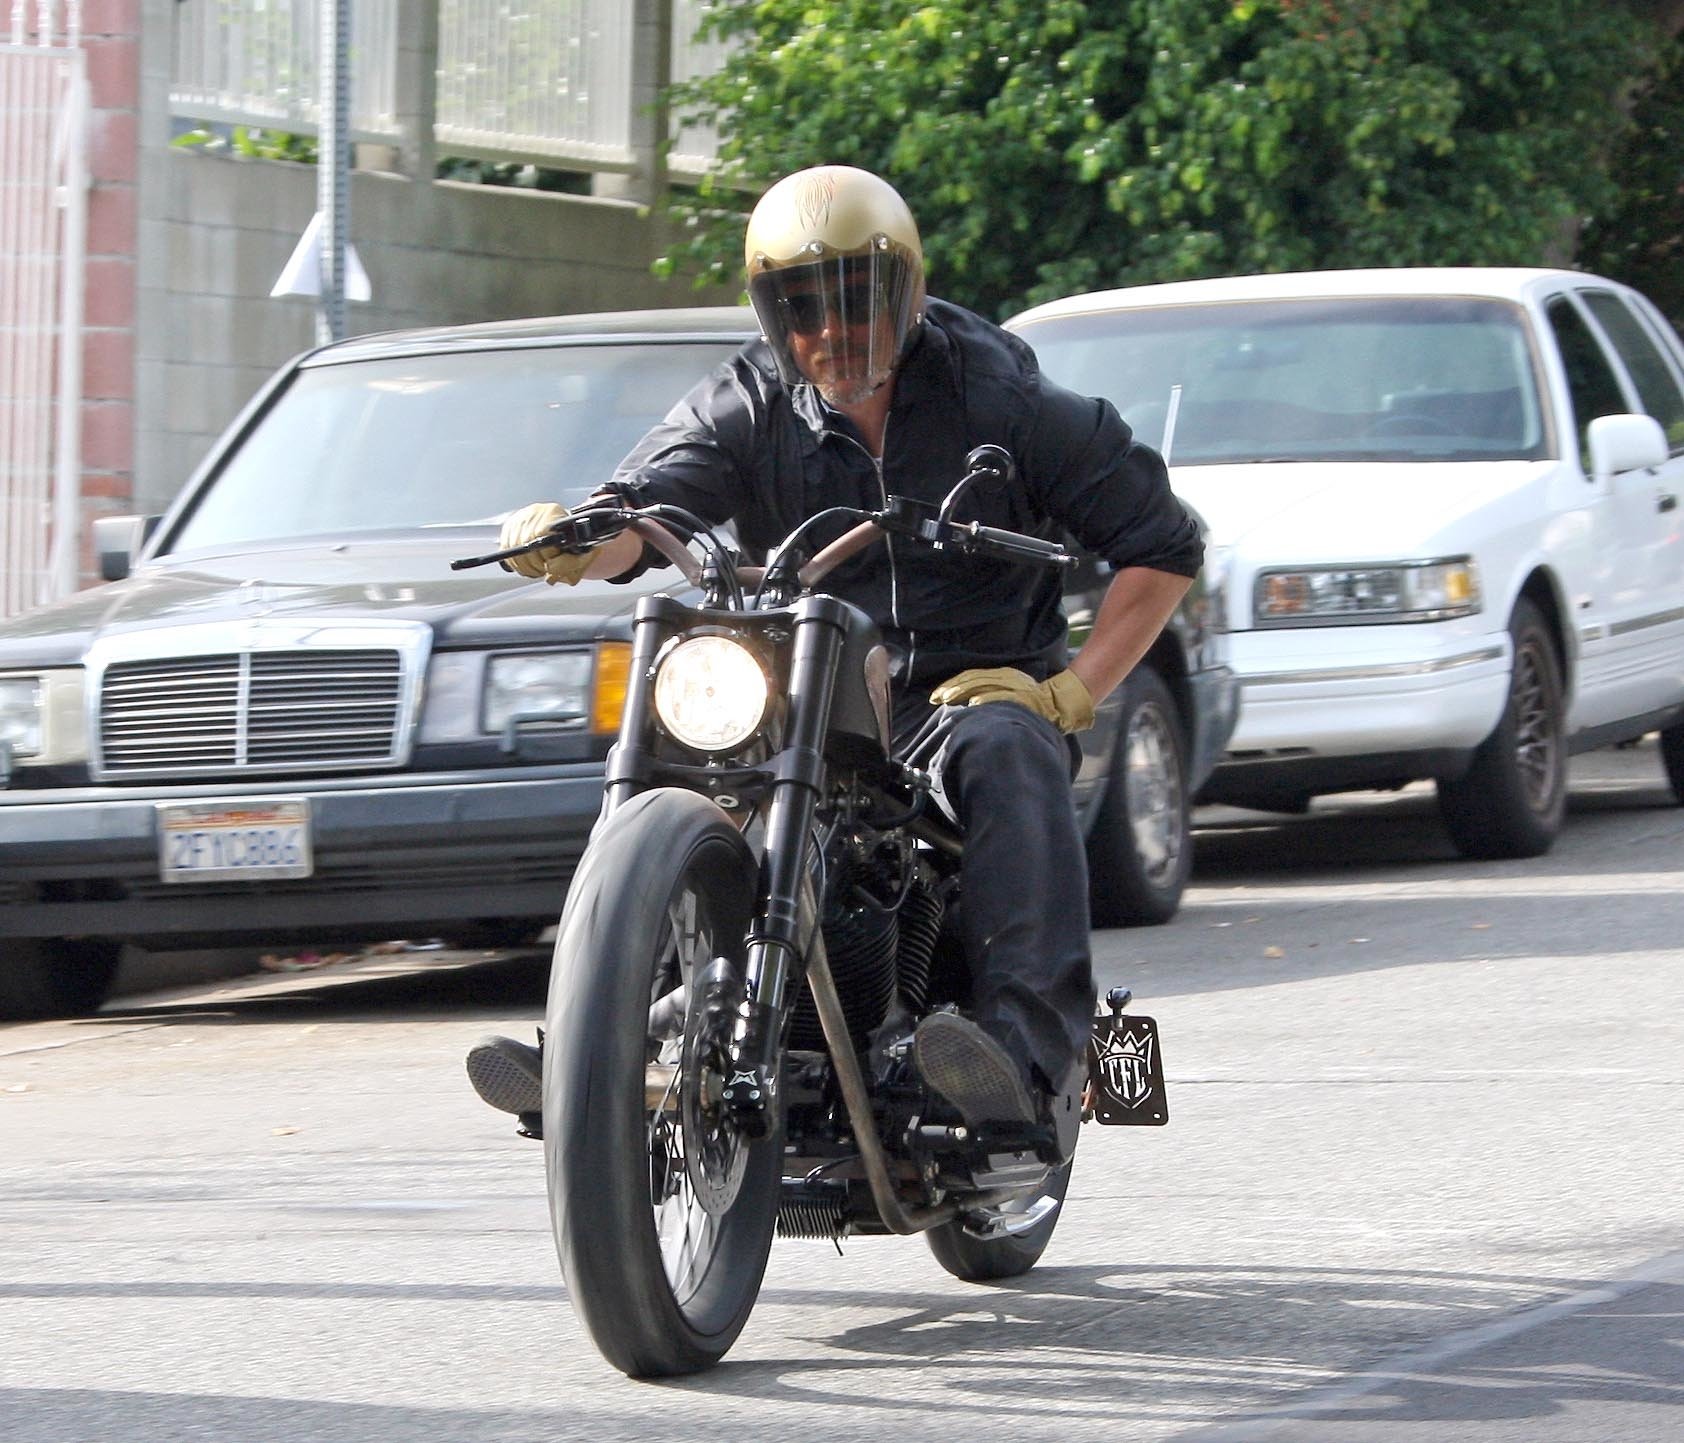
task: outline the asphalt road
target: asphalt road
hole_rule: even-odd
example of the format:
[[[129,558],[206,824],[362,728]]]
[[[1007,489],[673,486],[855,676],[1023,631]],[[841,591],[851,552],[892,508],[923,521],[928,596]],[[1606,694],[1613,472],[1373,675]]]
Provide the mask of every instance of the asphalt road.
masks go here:
[[[1088,1129],[1061,1228],[1038,1270],[1007,1287],[969,1288],[941,1272],[918,1239],[776,1244],[758,1311],[725,1365],[706,1377],[659,1385],[629,1383],[594,1355],[571,1314],[547,1234],[540,1152],[476,1103],[459,1056],[482,1030],[528,1028],[541,1012],[543,960],[400,954],[319,973],[250,978],[124,998],[90,1021],[0,1027],[0,1439],[7,1443],[212,1439],[406,1443],[410,1440],[865,1438],[1043,1439],[1674,1440],[1684,1431],[1684,827],[1649,748],[1577,762],[1570,824],[1552,856],[1523,864],[1456,861],[1423,793],[1331,804],[1288,820],[1204,813],[1195,884],[1171,927],[1095,934],[1102,986],[1126,981],[1163,1028],[1173,1121],[1167,1129]]]

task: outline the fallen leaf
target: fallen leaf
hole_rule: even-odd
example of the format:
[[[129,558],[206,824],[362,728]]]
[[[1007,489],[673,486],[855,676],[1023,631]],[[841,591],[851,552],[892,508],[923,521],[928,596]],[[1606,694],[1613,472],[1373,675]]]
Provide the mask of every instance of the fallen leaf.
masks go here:
[[[1492,924],[1485,922],[1477,922],[1470,925],[1470,930],[1488,930]]]
[[[1267,958],[1276,959],[1284,957],[1285,953],[1281,947],[1277,946],[1270,946],[1264,949],[1264,956]]]

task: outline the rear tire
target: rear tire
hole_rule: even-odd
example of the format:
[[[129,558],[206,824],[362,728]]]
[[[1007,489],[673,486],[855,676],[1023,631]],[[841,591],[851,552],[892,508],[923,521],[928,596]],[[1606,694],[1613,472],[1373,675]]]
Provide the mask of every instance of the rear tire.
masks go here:
[[[757,1142],[740,1135],[716,1103],[717,1075],[703,1071],[693,1086],[689,1063],[704,1052],[688,1041],[653,1042],[648,1036],[650,1005],[721,957],[740,972],[757,882],[756,860],[735,826],[706,798],[675,789],[657,789],[627,801],[593,838],[571,887],[558,934],[551,973],[544,1053],[544,1141],[553,1233],[571,1298],[595,1344],[612,1364],[634,1378],[697,1372],[717,1362],[735,1341],[756,1299],[776,1221],[781,1173],[781,1127]],[[680,1065],[668,1106],[647,1106],[644,1081],[650,1056]],[[697,989],[691,989],[688,1026],[697,1032]]]
[[[1142,661],[1123,684],[1123,714],[1111,770],[1087,843],[1091,921],[1097,927],[1158,925],[1170,920],[1178,909],[1191,870],[1192,852],[1190,805],[1186,784],[1186,749],[1180,716],[1167,686],[1155,669]]]
[[[994,1282],[1018,1276],[1033,1268],[1049,1243],[1061,1214],[1074,1160],[1050,1173],[1040,1193],[1023,1199],[1024,1208],[1043,1197],[1057,1198],[1060,1206],[1034,1227],[1021,1234],[986,1240],[968,1234],[959,1221],[948,1222],[926,1233],[928,1245],[937,1262],[954,1277],[967,1282]]]
[[[9,939],[0,942],[0,1021],[27,1020],[85,1015],[96,1012],[109,993],[116,974],[123,944],[106,939]]]
[[[1557,652],[1548,624],[1534,603],[1521,597],[1509,622],[1513,657],[1509,695],[1495,729],[1477,750],[1468,771],[1461,778],[1437,782],[1440,813],[1460,855],[1473,859],[1525,858],[1547,853],[1559,831],[1565,811],[1567,785],[1564,692]]]
[[[1684,722],[1662,730],[1659,734],[1659,749],[1669,784],[1675,799],[1679,804],[1684,805]]]

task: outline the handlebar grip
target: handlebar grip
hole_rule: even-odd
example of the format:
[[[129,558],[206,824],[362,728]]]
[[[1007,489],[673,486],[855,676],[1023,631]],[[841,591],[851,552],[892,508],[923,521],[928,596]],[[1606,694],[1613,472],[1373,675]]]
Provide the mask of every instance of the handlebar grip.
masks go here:
[[[976,543],[1010,556],[1065,565],[1072,564],[1076,559],[1059,543],[996,528],[974,524],[966,529]]]

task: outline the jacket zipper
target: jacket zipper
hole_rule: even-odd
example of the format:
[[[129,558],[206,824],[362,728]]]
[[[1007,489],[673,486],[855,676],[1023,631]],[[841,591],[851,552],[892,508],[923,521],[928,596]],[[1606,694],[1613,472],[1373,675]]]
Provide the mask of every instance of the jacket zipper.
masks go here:
[[[908,648],[906,675],[910,680],[916,657],[916,633],[903,626],[899,615],[898,594],[898,573],[895,562],[892,536],[885,535],[884,542],[889,559],[891,597],[890,598],[891,622],[906,635]],[[872,467],[877,480],[881,506],[887,510],[888,502],[883,462],[858,440],[845,432],[837,430],[831,433],[845,440],[865,454]],[[885,451],[886,447],[886,430],[885,426]]]

